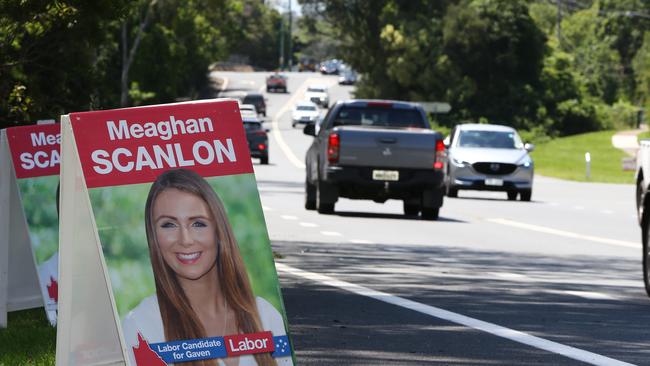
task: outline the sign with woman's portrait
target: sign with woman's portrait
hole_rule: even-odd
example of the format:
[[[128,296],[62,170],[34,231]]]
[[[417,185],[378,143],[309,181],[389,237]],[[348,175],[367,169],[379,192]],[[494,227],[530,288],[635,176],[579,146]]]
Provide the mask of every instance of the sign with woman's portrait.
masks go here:
[[[63,330],[58,335],[67,345],[57,344],[57,364],[60,350],[68,355],[60,361],[106,362],[120,356],[115,349],[106,345],[118,338],[122,355],[129,365],[293,365],[293,356],[287,331],[286,317],[245,134],[236,101],[206,101],[96,112],[73,113],[63,118],[62,200],[69,194],[83,196],[78,201],[62,205],[62,236],[75,237],[72,220],[83,219],[81,207],[87,203],[97,246],[97,259],[102,266],[107,291],[98,290],[78,279],[89,266],[76,263],[65,247],[61,249],[62,264],[67,261],[80,271],[70,270],[71,282],[65,282],[65,269],[62,273],[61,299],[69,292],[74,299],[76,285],[109,301],[114,327],[114,335],[77,339]],[[81,327],[78,331],[87,332],[89,327],[75,321],[74,303],[60,313],[61,322],[72,321],[70,328]],[[83,243],[76,244],[68,247],[71,252]]]

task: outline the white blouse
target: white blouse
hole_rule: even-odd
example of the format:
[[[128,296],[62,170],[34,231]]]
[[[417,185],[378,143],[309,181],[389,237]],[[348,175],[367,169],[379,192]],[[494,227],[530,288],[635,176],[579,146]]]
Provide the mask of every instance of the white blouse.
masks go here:
[[[146,298],[135,308],[126,315],[122,321],[122,327],[129,360],[129,365],[136,366],[133,348],[138,346],[138,332],[140,332],[145,340],[149,343],[158,343],[165,342],[163,323],[156,295],[153,295]],[[257,308],[262,322],[263,330],[272,332],[274,336],[286,335],[283,318],[279,312],[267,301],[260,297],[256,297]],[[258,366],[253,355],[243,355],[239,357],[239,366]],[[293,366],[292,357],[284,357],[276,358],[277,366]],[[220,366],[224,365],[222,361],[218,360]]]

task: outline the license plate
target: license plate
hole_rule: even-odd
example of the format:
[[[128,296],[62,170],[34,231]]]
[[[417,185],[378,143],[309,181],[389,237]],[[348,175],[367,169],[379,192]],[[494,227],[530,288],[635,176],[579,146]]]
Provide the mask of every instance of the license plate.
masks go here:
[[[503,186],[503,181],[502,179],[488,178],[486,179],[485,180],[485,185],[490,186]]]
[[[399,181],[399,171],[376,170],[373,170],[373,180],[395,181]]]

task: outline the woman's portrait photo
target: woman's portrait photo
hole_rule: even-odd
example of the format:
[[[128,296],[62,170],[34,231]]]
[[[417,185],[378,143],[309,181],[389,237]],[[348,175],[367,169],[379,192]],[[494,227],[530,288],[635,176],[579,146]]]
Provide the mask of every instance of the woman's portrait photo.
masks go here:
[[[256,294],[252,286],[239,243],[223,201],[207,180],[191,170],[183,169],[173,169],[160,174],[150,186],[144,206],[143,216],[146,245],[156,292],[141,299],[135,307],[127,306],[128,312],[122,315],[122,328],[130,363],[136,365],[133,347],[137,347],[139,336],[150,344],[163,342],[254,333],[270,331],[276,336],[286,335],[285,322],[280,312],[265,298]],[[291,357],[275,359],[267,352],[251,355],[178,363],[184,365],[210,365],[229,366],[268,365],[292,365]],[[111,273],[114,291],[119,293],[119,286],[128,276],[123,273],[125,265],[114,258],[112,266],[109,260],[108,265],[116,270]],[[117,293],[115,302],[122,302]],[[124,302],[130,296],[123,296]]]

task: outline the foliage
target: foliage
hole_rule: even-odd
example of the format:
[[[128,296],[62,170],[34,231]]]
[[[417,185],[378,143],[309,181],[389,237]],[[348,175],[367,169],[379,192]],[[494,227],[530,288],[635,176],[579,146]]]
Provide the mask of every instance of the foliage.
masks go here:
[[[449,115],[436,117],[437,124],[449,126],[468,121],[482,121],[504,123],[542,137],[562,136],[611,128],[628,128],[627,120],[633,109],[648,104],[650,92],[649,84],[650,42],[645,35],[649,28],[650,3],[639,0],[591,0],[557,3],[539,0],[477,0],[409,1],[385,0],[369,2],[354,2],[342,0],[300,0],[313,11],[306,16],[329,22],[334,39],[340,42],[339,55],[363,75],[356,89],[356,97],[449,102],[453,108]],[[558,4],[561,8],[561,21],[558,25]],[[617,114],[624,105],[624,115]]]
[[[276,50],[279,14],[262,2],[253,0],[102,0],[89,2],[66,0],[53,2],[41,1],[17,1],[1,0],[0,5],[0,128],[13,125],[34,123],[38,119],[57,119],[59,115],[76,111],[116,108],[120,106],[123,53],[131,50],[145,13],[151,3],[152,15],[150,23],[143,30],[142,40],[128,74],[129,93],[133,104],[161,103],[207,95],[209,65],[216,61],[223,61],[236,54],[261,68],[275,68],[277,64]],[[126,30],[126,45],[122,38],[122,27]]]

